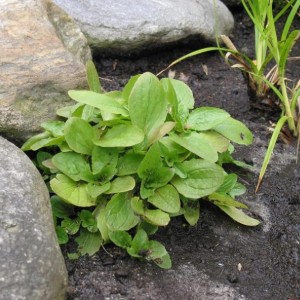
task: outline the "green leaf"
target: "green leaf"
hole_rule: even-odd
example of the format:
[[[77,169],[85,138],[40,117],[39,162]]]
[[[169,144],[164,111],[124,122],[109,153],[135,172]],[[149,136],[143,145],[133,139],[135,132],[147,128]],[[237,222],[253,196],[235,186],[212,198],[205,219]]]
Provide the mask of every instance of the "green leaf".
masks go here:
[[[229,114],[225,111],[221,109],[212,107],[201,107],[196,109],[191,112],[187,121],[187,128],[193,129],[194,130],[201,131],[208,130],[213,128],[217,125],[221,123],[230,117],[230,114]]]
[[[175,187],[179,193],[188,198],[194,199],[198,199],[208,195],[212,193],[218,189],[222,185],[224,178],[223,169],[219,166],[213,163],[200,159],[194,159],[187,161],[183,162],[182,165],[187,174],[187,178],[181,178],[176,176],[171,182]]]
[[[174,170],[170,168],[164,167],[162,165],[162,161],[160,157],[160,149],[157,143],[154,143],[150,148],[146,154],[140,165],[138,169],[138,174],[142,181],[141,192],[144,187],[146,192],[147,189],[152,190],[152,189],[161,187],[167,184],[171,180],[174,175]],[[143,198],[146,198],[153,193],[149,193],[143,193]]]
[[[105,134],[101,136],[99,140],[94,139],[93,142],[97,145],[103,147],[127,147],[135,145],[141,143],[144,139],[144,135],[143,131],[139,128],[135,126],[128,124],[121,124],[115,126],[108,130]]]
[[[227,138],[226,138],[220,134],[214,131],[208,131],[204,132],[201,132],[200,134],[202,139],[206,140],[207,144],[208,142],[214,150],[220,153],[226,152],[229,146],[230,142]]]
[[[135,181],[133,177],[129,176],[126,176],[122,177],[118,177],[111,182],[111,186],[110,187],[105,193],[106,194],[112,194],[121,193],[133,190],[135,186]]]
[[[65,132],[65,138],[70,148],[74,151],[82,154],[86,154],[90,155],[92,152],[94,145],[92,141],[94,136],[94,131],[91,125],[87,122],[77,117],[73,117],[69,119],[68,119],[65,125],[64,134]]]
[[[87,187],[87,191],[90,196],[94,198],[96,198],[100,195],[104,193],[110,189],[112,183],[108,182],[106,184],[100,185],[92,183],[88,183]]]
[[[125,231],[112,231],[114,232],[110,232],[109,235],[110,240],[116,245],[122,248],[126,248],[131,246],[132,238],[130,234]]]
[[[171,109],[170,113],[172,117],[176,123],[176,128],[179,132],[183,131],[187,119],[189,115],[189,109],[192,109],[194,106],[194,99],[193,94],[190,88],[183,82],[175,79],[167,78],[163,78],[161,81],[163,87],[165,91],[166,97],[171,105]]]
[[[174,169],[173,169],[166,167],[160,167],[160,168],[149,170],[144,173],[142,181],[142,187],[144,187],[147,189],[153,189],[158,188],[164,186],[169,182],[170,182],[173,177],[175,173]]]
[[[49,173],[49,168],[46,167],[43,163],[44,161],[49,160],[53,157],[52,156],[50,153],[43,151],[38,151],[37,156],[36,154],[36,159],[38,168],[42,170],[44,172]]]
[[[135,235],[133,239],[131,244],[131,248],[127,249],[128,253],[133,256],[137,257],[141,257],[145,256],[144,253],[145,250],[146,252],[146,256],[148,251],[149,245],[149,240],[147,234],[144,230],[140,229],[139,229]]]
[[[154,143],[158,141],[167,134],[174,128],[176,123],[174,122],[165,122],[164,124],[159,127],[153,132],[151,137],[149,139],[149,145]]]
[[[132,89],[134,86],[136,82],[141,75],[134,75],[136,76],[132,76],[127,83],[124,88],[122,92],[122,96],[127,102],[128,100],[128,99],[132,90]]]
[[[122,176],[136,174],[139,166],[144,157],[144,155],[138,153],[130,152],[131,153],[127,153],[119,159],[117,168],[118,170],[117,174],[118,176]]]
[[[81,223],[81,221],[78,217],[73,219],[69,218],[65,218],[61,223],[61,226],[65,231],[67,234],[72,235],[76,234],[79,230]]]
[[[185,148],[174,142],[168,137],[165,137],[159,141],[159,145],[161,150],[161,155],[166,158],[166,159],[169,163],[180,162],[186,158],[189,153]]]
[[[179,136],[176,134],[171,134],[169,135],[170,139],[181,146],[200,157],[205,159],[211,162],[216,162],[218,159],[218,154],[216,150],[204,139],[203,138],[201,134],[196,132],[189,132],[191,133],[186,133],[182,134]]]
[[[106,213],[106,209],[105,204],[106,206],[106,201],[102,200],[99,204],[94,211],[94,214],[97,222],[97,226],[100,232],[104,243],[108,242],[110,240],[109,235],[109,230],[107,226],[105,217]]]
[[[144,205],[143,201],[139,198],[137,197],[133,197],[131,200],[131,207],[135,214],[140,215],[144,215],[145,211],[144,209]]]
[[[88,60],[86,63],[87,79],[90,90],[97,93],[101,93],[102,91],[100,83],[98,74],[96,68],[94,64],[91,60]]]
[[[27,150],[31,150],[35,151],[44,147],[54,146],[59,145],[64,141],[64,137],[47,137],[49,138],[40,139],[35,142],[34,143],[32,139],[30,142],[30,140],[28,141],[23,145],[22,150],[27,151]],[[26,143],[28,142],[28,144]]]
[[[52,189],[56,194],[67,202],[76,206],[83,207],[87,207],[95,205],[96,199],[90,196],[87,191],[86,186],[87,188],[87,183],[82,183],[76,182],[66,176],[62,174],[57,174],[55,178],[50,181],[50,185]]]
[[[212,193],[208,198],[209,201],[216,205],[228,206],[240,208],[246,208],[248,207],[244,204],[240,202],[236,201],[228,195],[219,193]]]
[[[184,106],[179,106],[179,102],[174,88],[172,84],[171,79],[167,78],[164,78],[160,80],[165,92],[165,96],[168,101],[170,105],[169,110],[169,112],[176,124],[176,131],[183,132],[186,120],[189,114],[189,110],[188,107]]]
[[[51,135],[50,132],[49,132],[46,131],[39,134],[35,135],[30,138],[23,144],[21,148],[24,151],[28,151],[33,149],[31,147],[36,143],[42,140],[47,139],[52,136]]]
[[[67,119],[73,116],[74,111],[75,111],[79,108],[83,109],[82,108],[83,105],[79,103],[77,103],[77,104],[69,106],[62,107],[56,110],[56,114],[59,116],[63,117]]]
[[[226,193],[230,192],[233,187],[234,187],[237,182],[237,175],[232,173],[233,174],[228,174],[226,175],[222,184],[218,189],[217,192],[220,193],[226,194]]]
[[[88,231],[92,232],[96,232],[98,231],[96,219],[95,218],[91,211],[86,210],[82,209],[79,215],[79,216],[82,222],[82,227],[87,229]]]
[[[148,235],[152,235],[156,233],[158,229],[158,226],[154,225],[149,223],[144,220],[143,221],[139,223],[138,228],[144,230],[147,234]]]
[[[183,82],[182,81],[170,78],[169,79],[169,80],[173,87],[176,94],[178,101],[179,109],[180,111],[180,107],[185,107],[189,109],[193,109],[194,107],[194,97],[192,91],[188,85]]]
[[[148,222],[154,225],[161,226],[167,226],[170,221],[170,216],[166,213],[162,211],[159,209],[149,210],[151,209],[146,209],[144,213],[144,217],[146,220]]]
[[[236,196],[238,196],[243,195],[246,191],[246,189],[244,185],[238,182],[237,182],[231,190],[230,189],[229,195],[234,198]]]
[[[149,258],[153,259],[160,258],[167,254],[167,252],[165,248],[162,244],[157,241],[152,240],[152,241],[149,242],[149,247],[150,253]]]
[[[168,253],[163,256],[159,258],[157,258],[153,260],[155,264],[156,264],[161,268],[165,269],[169,269],[173,266],[172,265],[171,259],[169,254]]]
[[[131,117],[132,124],[142,129],[146,136],[146,137],[150,137],[152,132],[163,124],[166,118],[167,114],[167,101],[164,96],[163,90],[159,81],[156,76],[148,72],[141,75],[136,81],[132,89],[128,99],[129,116]]]
[[[172,266],[170,257],[165,248],[162,244],[157,241],[150,241],[149,244],[149,258],[155,262],[158,266],[165,269],[169,269]]]
[[[69,96],[74,100],[80,103],[86,104],[99,109],[102,111],[111,113],[124,115],[128,115],[128,111],[117,101],[114,98],[104,94],[100,94],[92,91],[84,91],[86,90],[78,91],[72,90],[68,92]]]
[[[118,150],[115,148],[108,148],[94,147],[93,151],[92,152],[92,168],[93,174],[101,174],[101,172],[107,173],[107,169],[110,169],[113,176],[116,172],[116,168],[118,161]]]
[[[147,172],[149,172],[149,170],[154,170],[157,168],[162,166],[162,161],[160,157],[160,149],[157,143],[154,143],[147,152],[138,169],[138,174],[140,178],[144,178]]]
[[[53,215],[61,219],[66,218],[74,214],[74,206],[67,203],[59,198],[58,196],[54,195],[50,197],[50,199],[52,210]]]
[[[177,191],[173,186],[169,184],[165,186],[160,188],[155,191],[154,195],[148,198],[148,202],[152,204],[158,208],[166,212],[171,213],[177,213],[180,209],[180,200],[179,195]]]
[[[234,142],[238,144],[248,145],[252,143],[253,139],[253,136],[249,129],[242,123],[241,122],[230,117],[221,123],[215,126],[214,127],[213,129],[221,134],[225,137]]]
[[[200,215],[200,206],[199,201],[191,200],[183,198],[182,199],[184,210],[184,217],[188,223],[192,226],[196,225],[199,219]]]
[[[48,121],[41,124],[41,127],[46,130],[50,132],[53,136],[54,137],[60,137],[64,135],[64,130],[65,122],[61,121],[56,121],[50,120],[52,121]]]
[[[60,171],[75,181],[81,181],[79,180],[89,181],[93,181],[93,175],[90,169],[90,168],[89,164],[81,154],[73,152],[60,152],[52,157],[52,162],[55,167]]]
[[[103,241],[99,232],[94,233],[84,229],[80,229],[80,236],[75,239],[78,245],[78,249],[81,255],[83,255],[87,254],[91,256],[98,252]]]
[[[125,192],[121,194],[115,194],[108,203],[106,207],[106,223],[109,229],[113,231],[120,230],[126,231],[136,226],[139,221],[139,219],[134,213],[131,207],[130,200]]]
[[[259,221],[255,219],[250,217],[240,210],[234,207],[230,206],[231,207],[220,205],[216,205],[234,220],[239,223],[248,226],[256,226],[260,224],[260,222]]]
[[[69,241],[69,238],[67,232],[60,226],[56,226],[55,229],[58,241],[58,242],[60,245],[65,244]]]

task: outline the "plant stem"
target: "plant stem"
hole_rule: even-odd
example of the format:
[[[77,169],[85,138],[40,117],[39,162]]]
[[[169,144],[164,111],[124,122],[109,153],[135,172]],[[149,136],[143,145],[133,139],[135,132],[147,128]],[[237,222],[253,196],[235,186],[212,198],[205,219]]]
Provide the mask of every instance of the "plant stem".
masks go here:
[[[297,136],[297,133],[294,119],[290,105],[288,98],[287,90],[286,88],[285,79],[281,77],[280,84],[282,95],[282,100],[285,110],[285,114],[288,118],[287,120],[289,128],[292,132],[294,136]]]

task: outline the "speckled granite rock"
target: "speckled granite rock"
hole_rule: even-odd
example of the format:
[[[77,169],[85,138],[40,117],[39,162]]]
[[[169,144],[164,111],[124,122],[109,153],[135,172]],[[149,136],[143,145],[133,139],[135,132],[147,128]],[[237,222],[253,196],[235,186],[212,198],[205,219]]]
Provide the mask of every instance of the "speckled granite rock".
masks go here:
[[[49,194],[41,176],[27,156],[15,146],[0,136],[0,252],[0,300],[64,300],[67,282],[67,274],[63,258],[57,242],[50,205]]]
[[[8,0],[0,2],[0,33],[1,45],[0,68],[0,134],[10,139],[23,141],[38,131],[41,122],[54,117],[56,108],[66,105],[69,100],[67,90],[86,85],[85,64],[86,60],[92,58],[86,39],[75,22],[50,0]]]

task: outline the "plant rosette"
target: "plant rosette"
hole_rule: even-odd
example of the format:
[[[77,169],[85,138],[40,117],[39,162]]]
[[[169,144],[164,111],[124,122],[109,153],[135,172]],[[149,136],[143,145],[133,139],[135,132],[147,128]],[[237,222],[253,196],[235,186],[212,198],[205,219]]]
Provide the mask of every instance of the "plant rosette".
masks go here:
[[[68,243],[69,236],[74,236],[78,246],[78,252],[68,254],[71,259],[85,254],[94,255],[102,245],[111,242],[127,251],[131,256],[152,261],[162,268],[171,268],[170,256],[162,244],[149,238],[159,227],[168,225],[171,218],[182,215],[190,225],[195,225],[199,218],[200,201],[210,201],[237,222],[250,226],[259,225],[258,221],[241,211],[248,207],[234,198],[245,192],[245,187],[237,181],[237,175],[227,173],[223,168],[223,164],[231,163],[243,166],[242,162],[234,160],[231,155],[234,149],[232,143],[247,145],[253,141],[253,135],[244,124],[233,118],[225,111],[219,108],[207,107],[194,108],[194,97],[189,87],[183,82],[168,78],[159,79],[149,72],[132,77],[122,91],[103,92],[93,62],[87,62],[87,76],[90,90],[69,91],[69,96],[78,103],[72,106],[61,108],[56,113],[66,121],[51,121],[41,124],[44,132],[29,139],[22,147],[23,151],[31,150],[38,151],[36,162],[52,194],[51,201],[56,230],[60,244]]]

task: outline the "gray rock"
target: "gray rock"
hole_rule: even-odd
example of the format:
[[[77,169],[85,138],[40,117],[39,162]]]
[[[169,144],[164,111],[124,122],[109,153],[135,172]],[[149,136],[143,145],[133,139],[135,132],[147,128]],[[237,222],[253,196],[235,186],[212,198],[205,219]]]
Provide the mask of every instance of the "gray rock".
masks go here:
[[[50,206],[48,191],[39,173],[26,155],[14,145],[0,137],[0,252],[0,300],[59,300],[64,299],[67,285],[67,275],[63,257],[57,243]]]
[[[133,52],[145,49],[153,48],[188,38],[192,36],[215,42],[215,34],[229,34],[232,29],[234,24],[232,15],[223,3],[218,0],[143,0],[136,1],[130,0],[117,0],[113,1],[109,0],[96,1],[90,0],[53,0],[77,21],[82,31],[87,37],[90,45],[102,53],[114,53],[118,54],[123,53]]]
[[[55,110],[59,107],[65,106],[70,101],[67,95],[67,90],[86,86],[85,62],[92,57],[86,39],[73,19],[62,10],[49,0],[9,0],[0,2],[0,35],[1,45],[0,68],[0,134],[10,139],[24,141],[30,136],[39,131],[41,122],[55,117]]]

